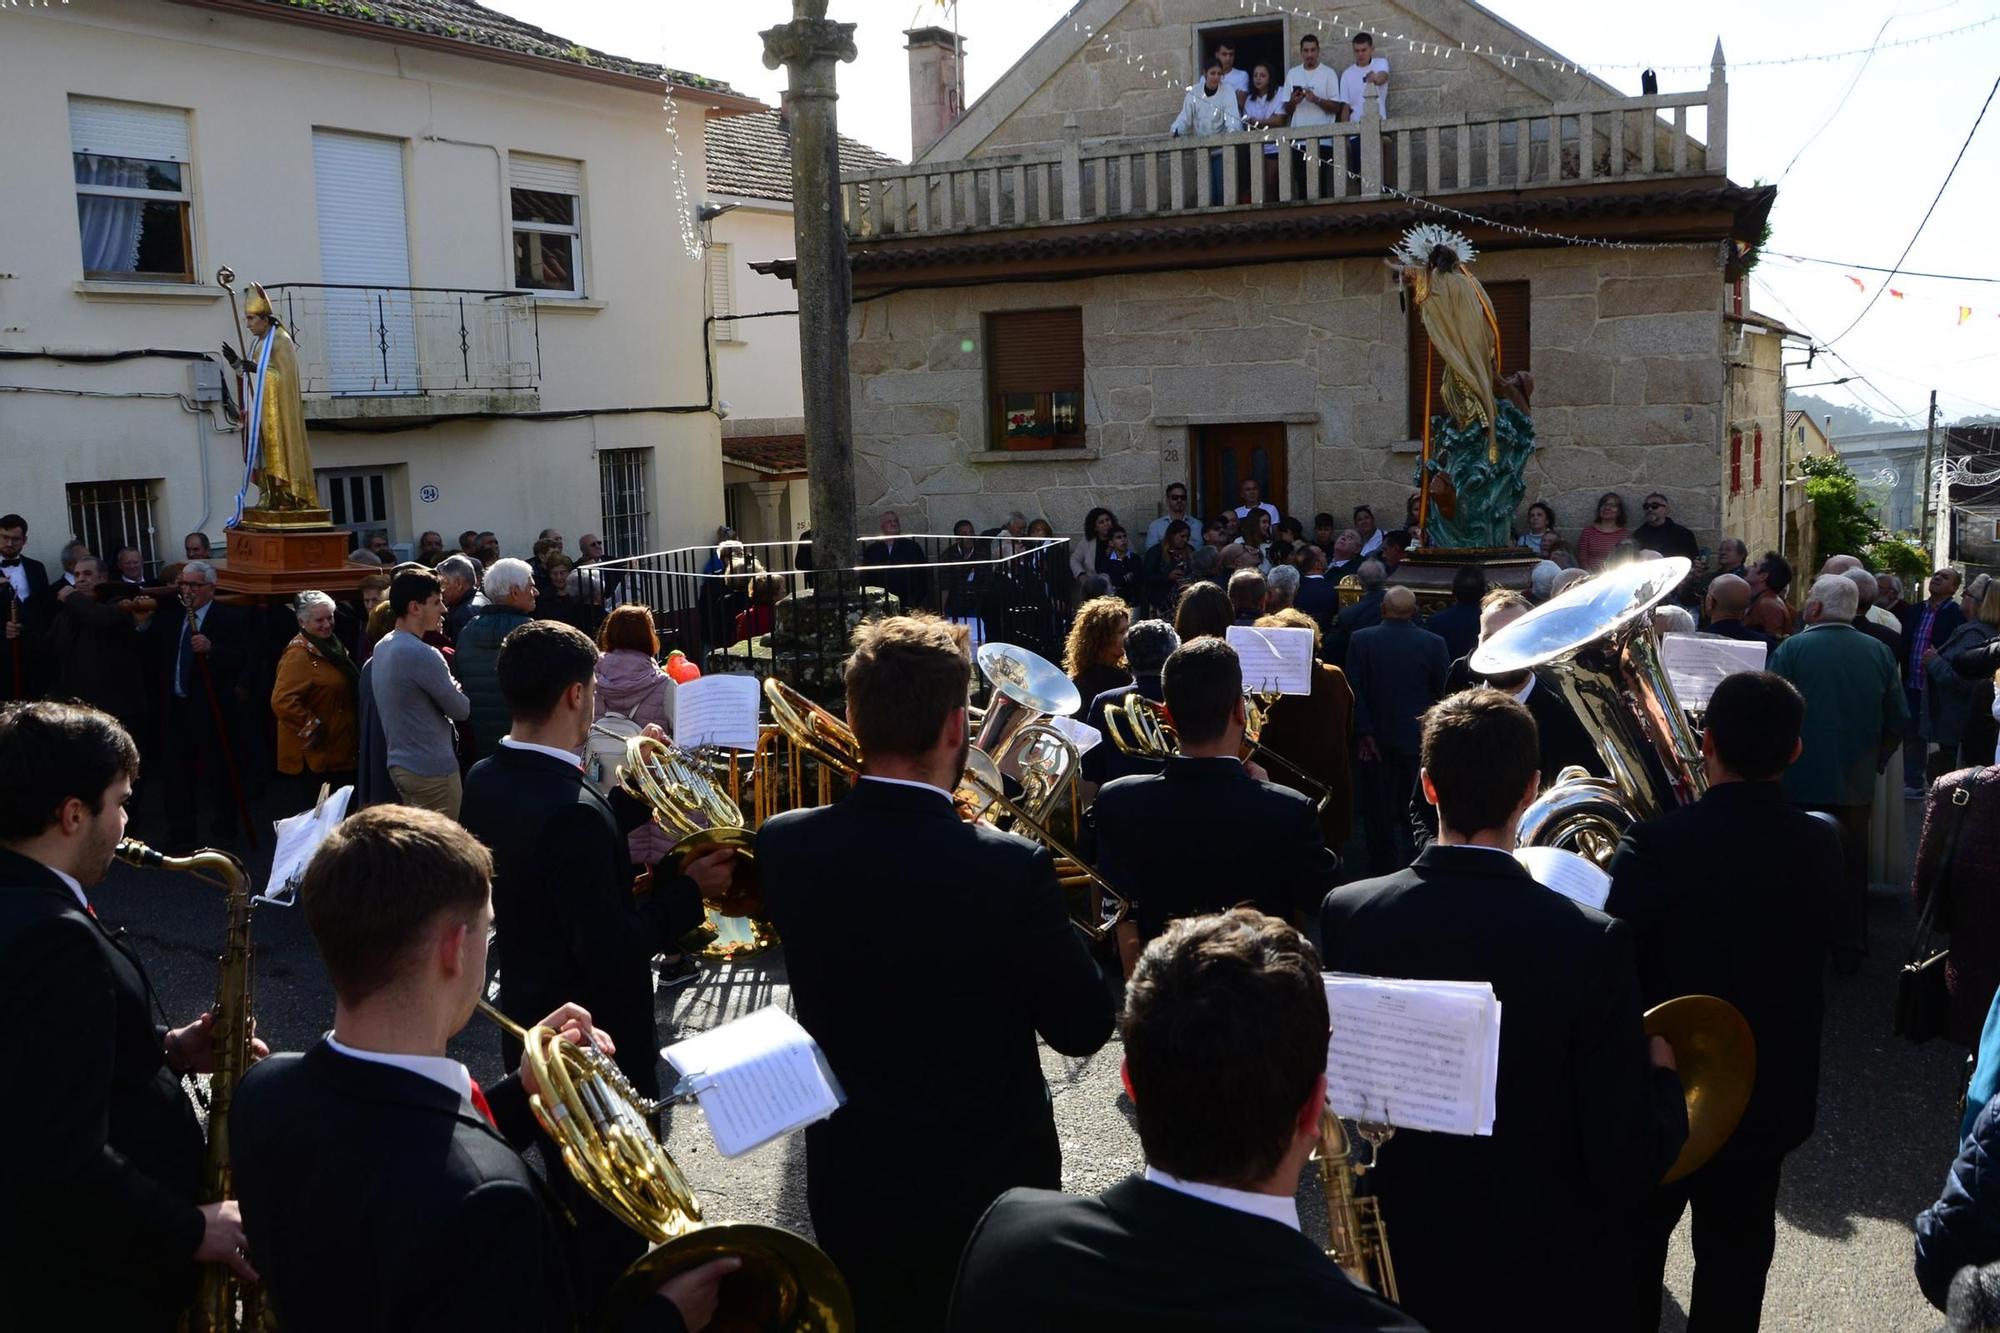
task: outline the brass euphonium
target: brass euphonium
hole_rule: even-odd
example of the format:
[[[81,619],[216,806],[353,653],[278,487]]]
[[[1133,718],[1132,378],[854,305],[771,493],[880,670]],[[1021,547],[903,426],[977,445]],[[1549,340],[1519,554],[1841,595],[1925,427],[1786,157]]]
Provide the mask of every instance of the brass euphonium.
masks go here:
[[[116,845],[114,856],[139,868],[185,872],[225,891],[226,927],[212,1018],[213,1068],[208,1088],[207,1140],[201,1203],[212,1203],[233,1198],[229,1148],[229,1119],[234,1093],[251,1060],[253,1028],[252,1000],[252,885],[246,869],[233,855],[207,848],[184,857],[167,856],[129,837]],[[255,1330],[262,1324],[260,1289],[242,1283],[226,1264],[209,1264],[202,1266],[195,1301],[182,1315],[178,1326],[182,1333],[229,1333],[240,1329]]]
[[[594,1047],[573,1044],[545,1025],[525,1029],[482,1000],[477,1007],[523,1045],[523,1070],[532,1073],[537,1091],[529,1097],[530,1108],[578,1185],[618,1220],[650,1240],[655,1246],[626,1269],[607,1299],[602,1327],[617,1328],[673,1276],[720,1258],[737,1258],[743,1267],[721,1281],[718,1307],[709,1327],[793,1333],[850,1333],[855,1326],[851,1297],[842,1275],[823,1251],[795,1233],[767,1224],[704,1222],[701,1205],[651,1126],[660,1104],[642,1097],[614,1063]]]

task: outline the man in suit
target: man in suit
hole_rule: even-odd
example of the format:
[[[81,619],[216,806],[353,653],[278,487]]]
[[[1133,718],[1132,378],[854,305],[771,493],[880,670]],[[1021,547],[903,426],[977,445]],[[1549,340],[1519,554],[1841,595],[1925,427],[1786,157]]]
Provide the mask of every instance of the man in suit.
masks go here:
[[[0,699],[33,698],[41,692],[41,636],[53,619],[56,605],[44,563],[23,554],[27,533],[26,520],[17,514],[0,515],[0,577],[0,626],[4,626],[9,661],[0,663]]]
[[[1768,649],[1775,648],[1776,640],[1769,634],[1748,626],[1744,619],[1752,599],[1751,587],[1746,580],[1734,574],[1718,574],[1709,584],[1703,605],[1703,618],[1707,632],[1731,639],[1761,643]]]
[[[845,667],[847,719],[865,756],[861,778],[838,804],[778,814],[759,830],[756,853],[768,914],[784,938],[796,1017],[818,1042],[848,1095],[844,1107],[806,1130],[806,1196],[816,1236],[849,1282],[860,1327],[878,1333],[930,1333],[942,1326],[959,1254],[980,1215],[1008,1187],[1059,1188],[1062,1161],[1036,1039],[1073,1058],[1095,1052],[1110,1034],[1115,1016],[1103,977],[1070,922],[1049,850],[984,824],[963,822],[951,802],[967,750],[966,696],[969,666],[964,627],[919,615],[865,623]],[[918,951],[891,968],[856,966],[878,943],[879,922],[857,907],[849,886],[865,881],[888,886],[895,901],[918,904],[944,948]],[[943,1171],[904,1171],[896,1163],[949,1162]]]
[[[248,610],[216,602],[215,570],[206,561],[185,562],[178,577],[178,600],[163,607],[149,633],[164,697],[161,766],[170,846],[179,851],[197,846],[199,803],[204,787],[210,807],[207,825],[214,843],[227,841],[239,819],[230,773],[241,729],[240,683],[248,658],[253,625]]]
[[[1312,619],[1319,626],[1321,639],[1331,631],[1340,611],[1337,579],[1329,575],[1327,555],[1318,546],[1307,546],[1301,568],[1302,577],[1294,606]]]
[[[143,965],[122,934],[98,921],[85,890],[103,879],[126,824],[126,806],[140,758],[129,736],[109,715],[78,705],[34,701],[0,708],[0,1055],[17,1087],[0,1101],[0,1132],[10,1149],[0,1156],[0,1267],[10,1327],[167,1331],[193,1296],[199,1263],[227,1263],[247,1279],[256,1275],[243,1256],[244,1232],[235,1202],[198,1205],[203,1169],[203,1133],[179,1078],[188,1071],[213,1069],[209,1015],[176,1030],[156,1021],[157,1002]]]
[[[1349,1278],[1301,1228],[1294,1197],[1301,1171],[1318,1143],[1326,1098],[1328,1015],[1317,955],[1302,934],[1284,922],[1243,908],[1175,922],[1147,947],[1126,993],[1123,1070],[1146,1162],[1145,1171],[1093,1196],[1011,1189],[984,1216],[965,1250],[951,1307],[950,1333],[1095,1333],[1110,1328],[1185,1333],[1417,1330],[1416,1322]]]
[[[1904,752],[1906,796],[1922,797],[1929,783],[1950,767],[1949,759],[1943,759],[1943,767],[1930,759],[1930,742],[1920,734],[1928,675],[1923,658],[1927,652],[1941,648],[1966,618],[1958,596],[1963,582],[1958,570],[1942,566],[1931,575],[1927,585],[1927,599],[1909,608],[1905,614],[1899,668],[1905,683],[1908,743]]]
[[[1483,569],[1478,565],[1464,565],[1454,572],[1452,584],[1452,604],[1429,615],[1424,627],[1445,640],[1449,660],[1455,660],[1471,653],[1479,638],[1482,602],[1488,591]]]
[[[1123,639],[1126,664],[1134,677],[1131,683],[1101,692],[1090,701],[1084,720],[1105,739],[1082,755],[1081,778],[1087,785],[1084,796],[1086,806],[1093,799],[1095,790],[1120,777],[1159,773],[1163,762],[1126,754],[1110,741],[1104,718],[1109,707],[1123,703],[1134,693],[1159,703],[1165,699],[1160,677],[1168,657],[1181,646],[1179,638],[1170,625],[1161,620],[1139,620],[1129,625]]]
[[[1783,1158],[1809,1136],[1814,1126],[1823,1004],[1822,977],[1826,927],[1825,886],[1840,881],[1839,838],[1826,823],[1788,805],[1780,779],[1799,754],[1806,702],[1789,682],[1765,671],[1731,674],[1717,686],[1706,713],[1702,749],[1709,790],[1698,802],[1628,830],[1613,859],[1607,911],[1632,926],[1643,1001],[1648,1007],[1684,994],[1718,995],[1741,1010],[1755,1036],[1756,1074],[1748,1109],[1724,1148],[1703,1167],[1656,1192],[1650,1248],[1636,1276],[1634,1329],[1657,1330],[1668,1241],[1686,1207],[1693,1206],[1695,1264],[1690,1326],[1756,1329],[1775,1240],[1774,1212]]]
[[[540,1179],[518,1153],[535,1137],[527,1077],[517,1074],[484,1091],[446,1047],[472,1016],[485,977],[492,863],[483,847],[443,815],[410,807],[381,806],[354,815],[331,832],[304,875],[298,897],[336,993],[333,1030],[303,1054],[275,1056],[251,1070],[238,1092],[230,1131],[235,1180],[273,1314],[288,1333],[403,1328],[489,1333],[494,1329],[575,1330],[591,1310],[580,1288],[578,1241]],[[678,1276],[660,1288],[625,1327],[656,1331],[700,1329],[714,1309],[717,1283],[737,1262],[725,1259]],[[539,1022],[570,1041],[615,1045],[579,1004],[563,1004]]]
[[[1780,645],[1769,661],[1769,669],[1794,684],[1806,701],[1802,756],[1783,775],[1787,797],[1808,810],[1824,810],[1839,824],[1843,843],[1843,870],[1838,891],[1829,894],[1830,940],[1836,970],[1851,975],[1865,953],[1870,821],[1877,775],[1901,741],[1907,717],[1903,690],[1893,653],[1853,627],[1858,600],[1854,584],[1843,575],[1827,575],[1814,581],[1802,617],[1806,628]]]
[[[1536,726],[1527,708],[1495,689],[1479,688],[1444,699],[1423,717],[1421,780],[1439,815],[1439,840],[1403,871],[1333,890],[1320,915],[1327,968],[1383,977],[1489,982],[1504,1008],[1498,1059],[1497,1116],[1491,1137],[1403,1131],[1368,1176],[1392,1229],[1395,1263],[1406,1310],[1435,1333],[1502,1328],[1598,1328],[1611,1310],[1627,1308],[1640,1223],[1654,1186],[1686,1140],[1685,1109],[1669,1046],[1641,1031],[1642,1000],[1628,927],[1537,884],[1513,856],[1519,820],[1539,789]]]
[[[929,590],[929,576],[923,549],[915,540],[901,535],[900,517],[894,510],[883,513],[879,521],[881,539],[864,541],[860,564],[865,566],[886,567],[875,579],[884,589],[898,597],[905,610],[913,610],[922,604]]]
[[[1355,576],[1361,588],[1361,596],[1353,605],[1343,608],[1336,617],[1333,630],[1327,637],[1324,647],[1324,659],[1343,668],[1352,638],[1361,631],[1379,625],[1382,619],[1382,604],[1386,591],[1387,571],[1379,559],[1363,560],[1356,569]]]
[[[101,563],[88,554],[75,563],[73,584],[58,591],[59,609],[48,636],[50,674],[62,696],[91,704],[114,716],[134,737],[145,734],[145,690],[140,658],[140,619],[124,603],[99,599]]]
[[[1390,587],[1381,603],[1382,623],[1357,632],[1347,654],[1346,672],[1355,697],[1359,806],[1373,872],[1382,875],[1407,864],[1416,850],[1402,815],[1417,777],[1421,714],[1444,695],[1449,661],[1444,640],[1415,624],[1416,601],[1410,588]]]
[[[1317,812],[1306,796],[1271,783],[1263,769],[1240,760],[1245,711],[1240,659],[1227,641],[1209,638],[1184,645],[1167,660],[1162,677],[1165,699],[1179,737],[1180,750],[1159,776],[1129,777],[1104,786],[1087,814],[1083,853],[1133,903],[1133,917],[1118,930],[1121,958],[1129,976],[1144,942],[1160,934],[1173,919],[1219,911],[1246,901],[1268,914],[1290,921],[1335,883],[1339,859],[1327,848]],[[1184,839],[1170,835],[1176,829],[1234,830],[1241,838],[1209,836]]]
[[[1875,574],[1858,565],[1838,572],[1855,584],[1857,595],[1857,612],[1852,623],[1859,632],[1883,644],[1895,658],[1900,655],[1901,639],[1900,625],[1893,616],[1887,617],[1890,623],[1886,625],[1873,614],[1878,588]]]
[[[455,553],[441,559],[436,566],[446,610],[441,628],[446,639],[455,646],[466,625],[487,603],[479,591],[480,577],[478,564],[469,556]]]

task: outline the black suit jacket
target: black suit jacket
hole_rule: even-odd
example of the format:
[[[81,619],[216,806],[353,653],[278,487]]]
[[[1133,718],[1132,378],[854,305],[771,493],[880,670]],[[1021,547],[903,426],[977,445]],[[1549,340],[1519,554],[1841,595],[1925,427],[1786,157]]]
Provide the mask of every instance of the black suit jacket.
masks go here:
[[[1162,775],[1124,778],[1103,787],[1087,814],[1084,853],[1132,903],[1142,938],[1157,935],[1171,919],[1221,911],[1245,902],[1268,914],[1293,921],[1337,881],[1339,858],[1326,846],[1320,821],[1311,801],[1291,789],[1253,779],[1235,758],[1170,758]],[[1254,836],[1254,851],[1228,836],[1216,836],[1227,829]],[[1175,830],[1196,831],[1192,838],[1176,836]]]
[[[1541,785],[1546,791],[1565,767],[1577,766],[1594,776],[1608,776],[1608,772],[1590,734],[1556,684],[1554,673],[1547,668],[1536,668],[1536,686],[1530,693],[1525,704],[1537,724]],[[1415,845],[1420,850],[1430,845],[1438,835],[1437,810],[1424,795],[1420,776],[1410,796],[1408,817]],[[1472,684],[1485,684],[1484,678],[1471,674],[1467,657],[1453,664],[1454,673],[1463,667]]]
[[[1443,638],[1407,620],[1385,621],[1356,633],[1348,646],[1344,666],[1355,697],[1355,735],[1372,738],[1384,755],[1417,756],[1420,748],[1420,717],[1442,697],[1450,661]]]
[[[1340,612],[1337,576],[1329,573],[1322,576],[1306,576],[1301,579],[1294,603],[1295,607],[1315,620],[1321,628],[1323,637],[1331,631]]]
[[[1381,624],[1381,603],[1386,590],[1379,588],[1371,592],[1366,592],[1352,605],[1338,611],[1333,629],[1325,636],[1322,657],[1335,665],[1345,665],[1346,657],[1353,636],[1362,630]],[[1330,572],[1329,577],[1340,577]]]
[[[0,647],[0,701],[16,698],[13,661],[19,660],[22,681],[20,698],[34,698],[43,695],[48,683],[43,636],[53,621],[59,604],[51,593],[45,567],[42,562],[23,556],[20,563],[28,585],[28,596],[16,606],[16,594],[11,580],[0,578],[0,624],[6,624],[11,616],[20,624],[20,636],[14,640],[0,640],[0,644],[19,645]]]
[[[1322,907],[1323,959],[1329,970],[1388,977],[1490,982],[1502,1006],[1495,1130],[1490,1138],[1400,1131],[1368,1178],[1382,1201],[1405,1307],[1435,1333],[1517,1327],[1598,1328],[1628,1294],[1635,1223],[1685,1137],[1685,1116],[1677,1076],[1648,1064],[1640,987],[1627,926],[1538,885],[1512,857],[1494,850],[1432,845],[1402,872],[1337,888]]]
[[[1827,886],[1839,883],[1841,856],[1838,834],[1828,823],[1789,806],[1780,783],[1732,782],[1712,787],[1699,801],[1629,829],[1609,867],[1614,879],[1606,910],[1631,924],[1636,938],[1639,977],[1646,1006],[1685,994],[1715,994],[1741,1009],[1756,1038],[1756,1076],[1749,1107],[1725,1152],[1752,1147],[1783,1153],[1803,1142],[1814,1128],[1822,1018]]]
[[[218,705],[231,717],[237,701],[236,694],[253,647],[253,617],[247,608],[212,601],[202,622],[200,632],[212,642],[208,662]],[[188,611],[177,601],[168,601],[160,609],[146,632],[161,692],[167,700],[174,698],[174,675],[181,635]],[[197,664],[195,676],[183,682],[188,697],[206,710],[206,695]]]
[[[699,892],[685,876],[655,887],[643,900],[634,898],[627,834],[648,816],[643,807],[619,790],[608,800],[587,781],[581,769],[541,753],[504,747],[474,765],[465,781],[460,821],[494,853],[493,905],[500,970],[500,1009],[520,1021],[531,1021],[571,1000],[583,1005],[617,1041],[617,1063],[645,1096],[658,1097],[657,1050],[651,959],[703,920]],[[501,1046],[508,1068],[518,1063],[519,1047],[509,1038]]]
[[[1741,619],[1712,620],[1705,628],[1706,632],[1737,640],[1762,643],[1768,649],[1776,647],[1776,640],[1770,635],[1746,626]]]
[[[982,1219],[964,1253],[950,1314],[950,1333],[1099,1333],[1113,1329],[1168,1333],[1387,1331],[1421,1333],[1418,1323],[1347,1277],[1314,1241],[1282,1224],[1132,1177],[1093,1197],[1016,1188],[1000,1198]]]
[[[1046,849],[987,826],[963,822],[945,797],[916,788],[865,780],[835,805],[778,814],[760,828],[756,850],[768,913],[784,939],[796,1016],[819,1043],[848,1095],[845,1107],[805,1132],[818,1228],[822,1223],[818,1201],[829,1184],[845,1194],[841,1209],[848,1217],[905,1208],[924,1214],[974,1199],[965,1227],[1006,1187],[1058,1181],[1020,1178],[1022,1159],[1055,1148],[1053,1118],[1035,1037],[1066,1056],[1096,1052],[1113,1031],[1113,1006],[1101,974],[1072,926]],[[854,887],[866,882],[890,888],[883,910],[922,919],[936,947],[905,954],[893,968],[860,965],[879,946],[882,916],[861,908]],[[890,1166],[915,1161],[950,1162],[947,1173],[902,1172]]]
[[[509,1078],[486,1092],[504,1138],[464,1096],[414,1072],[339,1054],[322,1040],[303,1054],[271,1056],[246,1074],[235,1103],[231,1129],[234,1176],[251,1250],[274,1314],[287,1333],[493,1332],[558,1333],[577,1327],[574,1234],[550,1200],[546,1186],[516,1151],[533,1137],[534,1126],[519,1079]],[[682,1329],[674,1306],[656,1297],[633,1328]]]
[[[195,1202],[201,1190],[204,1139],[192,1105],[163,1058],[164,1027],[144,968],[127,944],[85,911],[55,873],[24,857],[0,849],[0,1065],[13,1087],[0,1106],[0,1264],[9,1327],[139,1330],[172,1329],[179,1310],[192,1296],[197,1270],[191,1259],[204,1230]]]
[[[1100,732],[1104,739],[1084,754],[1081,765],[1082,778],[1100,787],[1118,778],[1159,773],[1163,766],[1163,762],[1125,754],[1111,741],[1105,727],[1105,715],[1110,706],[1123,703],[1134,691],[1156,701],[1163,699],[1160,675],[1139,677],[1134,682],[1100,692],[1090,700],[1085,717],[1086,724]]]

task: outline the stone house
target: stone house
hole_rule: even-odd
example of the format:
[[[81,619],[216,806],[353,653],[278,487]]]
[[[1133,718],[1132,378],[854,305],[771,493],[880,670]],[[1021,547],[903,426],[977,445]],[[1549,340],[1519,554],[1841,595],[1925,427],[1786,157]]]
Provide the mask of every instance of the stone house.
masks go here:
[[[1529,466],[1529,496],[1550,500],[1566,533],[1588,518],[1604,489],[1637,496],[1656,488],[1710,545],[1723,528],[1731,330],[1724,323],[1726,286],[1763,227],[1775,191],[1734,185],[1726,175],[1727,90],[1719,47],[1705,87],[1634,98],[1570,69],[1504,54],[1548,49],[1479,6],[1454,0],[1376,0],[1329,14],[1254,12],[1229,0],[1085,0],[940,135],[928,119],[943,98],[914,98],[915,162],[843,176],[854,296],[850,346],[858,503],[864,512],[898,507],[906,527],[945,532],[960,517],[987,529],[1016,509],[1073,534],[1091,506],[1108,505],[1135,529],[1156,515],[1165,483],[1188,480],[1197,514],[1233,505],[1239,479],[1254,475],[1283,510],[1307,517],[1369,501],[1392,524],[1415,483],[1426,345],[1383,260],[1403,230],[1441,220],[1468,232],[1501,323],[1504,368],[1533,372],[1538,449]],[[1389,119],[1189,140],[1165,137],[1192,71],[1225,36],[1250,60],[1294,60],[1303,34],[1320,36],[1330,65],[1349,64],[1347,33],[1365,24],[1392,65]],[[954,76],[946,32],[911,32],[912,78]],[[1269,142],[1284,163],[1312,153],[1315,138],[1329,140],[1330,170],[1254,170]]]

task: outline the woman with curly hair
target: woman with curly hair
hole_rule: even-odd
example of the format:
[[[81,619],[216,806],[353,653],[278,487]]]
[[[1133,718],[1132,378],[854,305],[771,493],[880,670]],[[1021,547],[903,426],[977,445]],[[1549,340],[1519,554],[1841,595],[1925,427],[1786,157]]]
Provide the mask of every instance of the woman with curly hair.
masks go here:
[[[1132,683],[1132,677],[1124,662],[1124,636],[1130,622],[1130,609],[1119,597],[1102,596],[1093,599],[1079,608],[1072,622],[1064,652],[1063,668],[1084,698],[1091,699],[1100,693]]]

